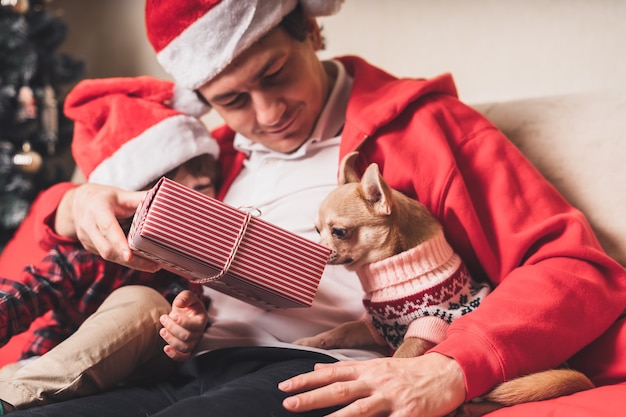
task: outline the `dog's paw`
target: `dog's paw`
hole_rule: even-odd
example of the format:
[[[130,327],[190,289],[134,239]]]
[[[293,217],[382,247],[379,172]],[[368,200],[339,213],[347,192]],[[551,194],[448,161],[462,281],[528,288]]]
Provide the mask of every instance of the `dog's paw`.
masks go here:
[[[322,334],[316,336],[298,339],[292,343],[303,346],[319,348],[325,349],[329,349],[338,347],[336,342],[330,338],[326,337]]]
[[[373,337],[365,324],[359,321],[345,323],[337,327],[318,334],[315,336],[298,339],[294,343],[299,345],[326,349],[349,348],[368,346],[375,344]]]

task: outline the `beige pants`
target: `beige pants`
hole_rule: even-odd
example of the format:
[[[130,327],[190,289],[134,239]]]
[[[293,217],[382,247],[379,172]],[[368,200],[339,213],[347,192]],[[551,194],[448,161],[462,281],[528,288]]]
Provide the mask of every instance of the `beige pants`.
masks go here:
[[[163,353],[164,342],[157,333],[161,327],[159,317],[170,312],[171,306],[156,290],[143,286],[126,286],[115,290],[72,336],[46,354],[20,367],[8,365],[0,371],[0,399],[21,409],[93,394],[112,387],[123,381],[145,378],[163,378],[176,368],[176,364]]]

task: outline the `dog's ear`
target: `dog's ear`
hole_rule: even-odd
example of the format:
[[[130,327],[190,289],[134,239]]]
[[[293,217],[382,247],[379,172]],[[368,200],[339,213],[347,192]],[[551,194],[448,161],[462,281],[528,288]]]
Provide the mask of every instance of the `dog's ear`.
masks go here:
[[[339,173],[338,184],[341,185],[348,183],[359,182],[360,178],[356,172],[355,163],[359,152],[353,152],[346,155],[342,160],[340,164]]]
[[[372,163],[367,168],[361,180],[361,186],[363,190],[365,198],[378,215],[387,215],[391,214],[392,206],[392,190],[384,180],[381,175],[377,164]]]

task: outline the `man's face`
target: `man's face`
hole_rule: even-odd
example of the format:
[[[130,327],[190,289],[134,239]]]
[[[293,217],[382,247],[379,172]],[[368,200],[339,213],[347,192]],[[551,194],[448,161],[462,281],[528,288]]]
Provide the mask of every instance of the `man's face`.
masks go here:
[[[273,150],[285,153],[293,152],[309,137],[318,118],[329,93],[329,78],[316,54],[315,36],[310,35],[304,43],[295,40],[279,27],[275,29],[244,52],[219,75],[198,90],[224,120],[227,125],[244,136]]]

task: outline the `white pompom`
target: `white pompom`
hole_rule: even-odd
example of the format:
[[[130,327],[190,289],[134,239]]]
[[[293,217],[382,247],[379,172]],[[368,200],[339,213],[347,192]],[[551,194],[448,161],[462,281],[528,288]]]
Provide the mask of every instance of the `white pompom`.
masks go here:
[[[200,100],[195,91],[183,87],[175,84],[171,101],[171,107],[183,113],[191,115],[195,117],[201,117],[210,111],[211,107]]]
[[[324,16],[328,16],[336,14],[339,10],[344,0],[300,0],[300,2],[306,15],[315,17]]]

